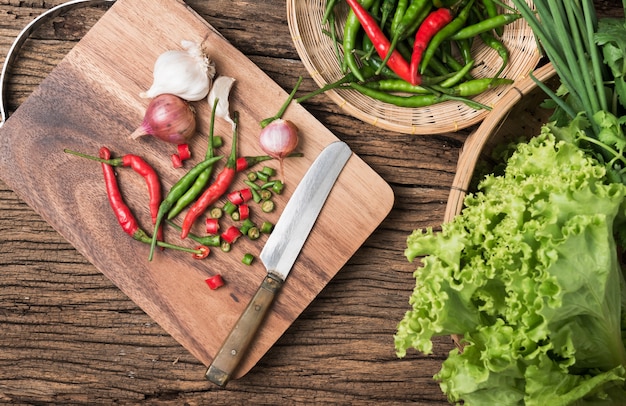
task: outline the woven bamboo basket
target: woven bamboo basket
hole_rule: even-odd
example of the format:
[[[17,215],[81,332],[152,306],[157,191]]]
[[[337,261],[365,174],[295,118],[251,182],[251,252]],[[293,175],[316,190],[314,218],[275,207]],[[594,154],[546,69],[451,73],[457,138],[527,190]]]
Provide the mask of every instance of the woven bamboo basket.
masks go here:
[[[466,140],[461,151],[457,165],[457,169],[447,204],[444,221],[448,222],[461,212],[466,194],[468,193],[477,164],[480,160],[487,161],[491,151],[497,145],[523,137],[529,138],[539,134],[541,126],[546,122],[552,111],[538,106],[548,97],[538,86],[530,76],[516,83],[502,97],[495,108],[491,111],[478,127]],[[532,73],[535,78],[553,87],[557,83],[550,83],[551,80],[558,80],[552,64],[548,63]]]
[[[488,115],[489,110],[476,110],[460,102],[451,101],[427,107],[417,108],[405,108],[378,101],[350,89],[341,89],[326,92],[327,96],[349,114],[363,121],[384,129],[409,134],[438,134],[457,131],[477,124]],[[334,82],[344,76],[331,37],[325,33],[321,23],[327,0],[287,0],[287,16],[289,28],[296,49],[308,72],[320,87]],[[537,65],[540,55],[534,35],[523,18],[507,25],[501,39],[510,52],[510,61],[500,76],[518,81],[526,77]],[[501,65],[501,60],[497,53],[477,40],[473,52],[477,63],[472,72],[474,77],[494,77]],[[474,100],[491,107],[497,106],[511,86],[500,86],[475,97]],[[343,34],[343,24],[349,9],[345,1],[337,6],[336,28],[339,39]],[[507,4],[512,6],[511,0],[503,0]],[[527,0],[531,7],[533,1]]]

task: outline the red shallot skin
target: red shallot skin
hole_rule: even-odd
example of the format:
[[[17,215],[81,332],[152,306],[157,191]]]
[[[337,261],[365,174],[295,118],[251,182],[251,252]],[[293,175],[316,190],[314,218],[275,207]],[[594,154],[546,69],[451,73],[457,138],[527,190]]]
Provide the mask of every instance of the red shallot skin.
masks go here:
[[[147,108],[141,125],[131,134],[131,138],[135,139],[142,136],[151,135],[163,141],[174,144],[186,144],[195,133],[196,129],[196,123],[195,112],[191,105],[186,101],[177,96],[170,94],[163,94],[152,99]]]
[[[261,149],[266,153],[276,159],[282,160],[295,150],[299,142],[297,126],[292,122],[288,120],[276,119],[266,126],[261,132],[259,139]]]

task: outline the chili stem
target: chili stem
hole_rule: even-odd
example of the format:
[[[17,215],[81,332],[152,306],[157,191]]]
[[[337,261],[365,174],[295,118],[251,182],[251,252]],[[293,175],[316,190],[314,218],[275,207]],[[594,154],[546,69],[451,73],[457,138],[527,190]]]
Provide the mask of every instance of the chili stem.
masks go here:
[[[299,87],[303,80],[303,76],[300,76],[295,86],[291,92],[288,97],[279,110],[276,115],[272,116],[261,121],[261,128],[264,128],[272,122],[276,120],[281,118],[286,110],[293,99]]]

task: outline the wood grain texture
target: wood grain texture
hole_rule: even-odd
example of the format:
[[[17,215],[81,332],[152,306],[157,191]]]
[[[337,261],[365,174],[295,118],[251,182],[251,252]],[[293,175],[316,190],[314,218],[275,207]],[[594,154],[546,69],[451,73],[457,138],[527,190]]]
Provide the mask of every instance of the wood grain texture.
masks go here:
[[[397,323],[407,309],[415,265],[407,262],[403,254],[407,235],[416,227],[437,227],[441,224],[460,149],[468,132],[418,137],[378,130],[348,116],[322,95],[303,106],[343,141],[394,188],[395,204],[390,214],[248,374],[222,390],[204,380],[204,365],[132,301],[4,183],[0,183],[0,402],[6,404],[225,404],[409,404],[426,405],[448,404],[432,377],[453,345],[446,337],[437,340],[433,356],[411,353],[402,361],[395,357],[392,338]],[[315,88],[295,52],[287,29],[284,0],[248,1],[214,0],[209,2],[190,0],[186,3],[285,90],[289,90],[299,75],[304,77],[302,93]],[[38,29],[21,53],[10,80],[9,97],[11,111],[17,109],[103,14],[103,9],[76,10]],[[0,64],[15,35],[35,16],[63,1],[26,1],[0,0]],[[603,15],[622,15],[619,2],[597,1]]]
[[[219,73],[237,79],[229,98],[231,110],[240,113],[237,145],[240,156],[264,155],[258,144],[259,122],[279,110],[288,94],[186,5],[176,0],[161,1],[118,0],[46,78],[37,89],[7,121],[0,134],[5,141],[0,148],[0,168],[3,180],[126,294],[195,356],[208,366],[266,274],[260,260],[247,267],[240,260],[247,251],[259,255],[264,238],[253,242],[243,237],[228,255],[216,249],[207,261],[195,261],[190,255],[168,250],[147,261],[148,246],[126,237],[109,209],[98,164],[63,153],[64,148],[95,154],[101,144],[121,154],[130,152],[143,157],[159,172],[165,191],[182,175],[171,167],[169,157],[176,147],[149,137],[133,141],[128,136],[141,122],[148,101],[137,96],[152,84],[152,67],[159,54],[169,49],[179,49],[182,40],[200,41]],[[243,376],[264,354],[345,263],[389,212],[393,203],[393,195],[389,186],[357,156],[353,155],[339,177],[281,293],[234,375]],[[263,217],[275,223],[299,180],[321,150],[337,138],[300,105],[292,105],[283,117],[298,124],[300,140],[297,150],[305,156],[284,162],[286,192],[273,198],[279,209]],[[125,198],[147,231],[150,223],[145,208],[146,193],[142,178],[118,169],[118,182]],[[194,103],[199,131],[190,143],[192,151],[205,151],[211,107],[204,101]],[[208,290],[203,279],[220,272],[227,282],[226,287],[214,292]],[[230,124],[216,119],[216,133],[227,140],[226,155],[233,141]],[[245,187],[242,173],[233,184],[234,189]],[[165,234],[170,242],[182,244],[171,237],[177,232],[170,228]],[[361,193],[378,196],[376,200],[364,200],[357,197]],[[197,153],[188,165],[199,162],[203,153]],[[202,216],[193,231],[202,233]],[[147,23],[143,13],[153,16],[153,22]],[[46,166],[32,164],[46,161]]]

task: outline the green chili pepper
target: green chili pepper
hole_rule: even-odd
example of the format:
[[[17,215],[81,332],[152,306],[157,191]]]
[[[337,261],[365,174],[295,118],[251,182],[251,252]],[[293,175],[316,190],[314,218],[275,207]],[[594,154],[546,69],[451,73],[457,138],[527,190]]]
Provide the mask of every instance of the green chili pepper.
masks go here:
[[[466,64],[470,62],[473,58],[471,50],[472,46],[472,40],[474,39],[463,39],[465,40],[460,40],[456,41],[456,43],[463,61]]]
[[[468,97],[477,95],[495,87],[514,83],[514,81],[510,79],[504,78],[480,78],[467,81],[463,82],[452,88],[453,92],[451,95],[463,97]]]
[[[397,30],[397,27],[400,23],[407,9],[409,4],[409,0],[399,0],[397,3],[395,11],[392,19],[391,26],[391,31],[394,32]]]
[[[481,0],[485,13],[488,18],[492,17],[496,17],[499,13],[496,4],[494,0]],[[496,27],[495,31],[498,36],[502,36],[503,32],[503,27]]]
[[[475,24],[467,26],[461,29],[448,38],[451,40],[459,40],[472,38],[482,33],[491,31],[498,27],[502,27],[521,18],[521,14],[517,13],[505,13],[481,21]]]
[[[420,67],[420,73],[424,73],[427,66],[441,43],[453,35],[463,27],[471,12],[474,0],[469,0],[456,17],[436,34],[432,38],[424,53]]]
[[[171,219],[178,215],[181,211],[195,200],[202,192],[209,180],[213,169],[213,165],[211,165],[198,175],[193,184],[183,195],[179,197],[174,206],[168,213],[167,218]],[[209,132],[209,138],[207,150],[205,157],[205,159],[209,159],[213,157],[214,153],[213,143],[214,141],[214,129],[215,113],[219,100],[216,98],[212,107]]]
[[[499,70],[494,76],[497,77],[501,74],[507,65],[509,60],[509,52],[505,45],[500,40],[490,33],[485,32],[480,35],[481,40],[488,46],[496,51],[502,60],[502,64]]]
[[[454,86],[460,83],[463,79],[470,71],[474,66],[474,62],[475,61],[471,60],[453,76],[447,79],[440,83],[440,86],[446,88]]]
[[[344,60],[349,70],[361,81],[365,80],[360,70],[356,57],[355,52],[357,40],[361,28],[361,24],[352,9],[350,9],[344,25],[343,43],[344,55]],[[374,0],[361,0],[361,6],[367,10],[373,4]]]
[[[377,81],[371,81],[364,84],[364,86],[373,89],[388,92],[403,92],[417,94],[427,94],[431,93],[429,90],[422,86],[412,85],[405,81],[401,79],[382,79]]]
[[[322,20],[322,24],[326,24],[328,21],[331,15],[334,11],[334,9],[338,2],[338,0],[328,0],[326,4],[325,11]]]
[[[422,94],[407,96],[396,95],[373,89],[367,87],[356,83],[352,83],[351,87],[368,96],[381,101],[401,107],[417,108],[430,106],[439,103],[452,100],[462,102],[475,109],[480,109],[491,110],[490,107],[466,98],[467,96],[478,94],[493,87],[488,81],[499,81],[504,79],[494,79],[488,78],[486,81],[466,84],[467,82],[458,85],[446,93],[438,94],[433,93],[429,94]]]

